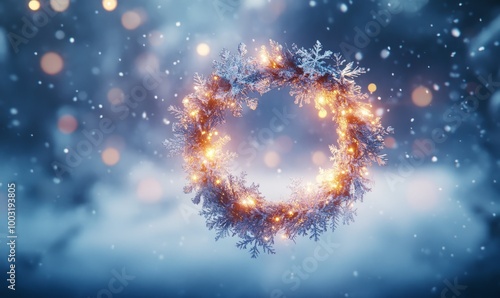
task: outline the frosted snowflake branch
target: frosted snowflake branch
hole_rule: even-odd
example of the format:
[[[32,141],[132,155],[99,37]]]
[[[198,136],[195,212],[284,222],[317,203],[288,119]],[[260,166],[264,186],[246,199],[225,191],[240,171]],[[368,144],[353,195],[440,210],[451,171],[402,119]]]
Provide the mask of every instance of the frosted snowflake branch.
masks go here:
[[[195,91],[183,99],[181,108],[171,107],[170,111],[175,114],[178,121],[174,126],[174,138],[165,142],[170,154],[182,154],[188,182],[184,189],[186,193],[195,192],[193,203],[202,205],[201,214],[207,219],[207,227],[216,231],[216,239],[229,236],[237,236],[242,239],[236,245],[242,249],[248,249],[254,258],[262,252],[275,253],[273,246],[276,235],[293,240],[298,236],[306,236],[317,241],[322,233],[337,226],[340,220],[345,224],[354,221],[353,203],[362,200],[365,193],[370,190],[367,167],[373,163],[384,164],[384,158],[380,153],[388,129],[382,128],[379,118],[373,116],[370,105],[353,79],[365,71],[350,64],[343,66],[345,62],[339,54],[333,54],[333,65],[326,62],[332,59],[332,51],[323,51],[319,41],[309,50],[294,46],[289,50],[272,40],[269,48],[263,46],[258,57],[250,57],[244,44],[240,44],[237,55],[225,50],[221,52],[220,60],[214,62],[214,69],[209,77],[195,76]],[[317,183],[313,185],[304,185],[297,180],[290,186],[292,193],[287,202],[269,202],[264,198],[255,184],[247,185],[244,172],[239,177],[228,172],[229,165],[236,153],[224,151],[224,147],[231,137],[218,132],[217,126],[225,122],[225,111],[230,110],[234,116],[241,116],[244,104],[255,110],[259,99],[247,97],[250,92],[267,93],[270,89],[291,86],[290,93],[299,105],[314,103],[320,119],[330,115],[337,128],[338,139],[337,146],[330,145],[332,168],[320,170]]]

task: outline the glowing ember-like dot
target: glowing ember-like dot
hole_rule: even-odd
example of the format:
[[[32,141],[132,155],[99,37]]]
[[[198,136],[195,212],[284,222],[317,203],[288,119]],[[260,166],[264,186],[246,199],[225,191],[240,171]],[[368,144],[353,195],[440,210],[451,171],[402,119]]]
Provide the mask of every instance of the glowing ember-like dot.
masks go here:
[[[322,109],[318,112],[318,116],[321,118],[325,118],[327,115],[327,111],[324,109]]]
[[[74,116],[67,114],[59,118],[58,123],[58,128],[61,132],[65,134],[69,134],[75,131],[78,125],[76,118]]]
[[[29,10],[30,8],[33,11],[37,11],[40,7],[41,6],[40,2],[36,0],[33,0],[28,3]]]
[[[104,163],[105,164],[109,166],[113,166],[119,162],[120,158],[120,153],[117,149],[112,147],[108,147],[102,152],[101,157]]]
[[[371,93],[375,92],[377,89],[377,88],[376,84],[372,83],[371,82],[368,86],[368,91]]]
[[[203,56],[207,56],[210,52],[210,47],[205,43],[200,43],[199,45],[198,43],[196,50],[198,54],[198,55]]]
[[[50,0],[50,5],[54,11],[58,12],[62,12],[66,10],[69,6],[70,2],[70,0]]]
[[[113,11],[117,6],[117,1],[115,0],[103,0],[102,3],[103,8],[107,11]]]
[[[120,88],[114,87],[109,90],[107,94],[107,98],[110,103],[114,105],[116,105],[120,104],[124,102],[124,97],[125,97],[124,93]]]
[[[386,148],[388,148],[392,149],[397,148],[397,143],[394,137],[390,136],[389,136],[385,138],[384,143]]]
[[[121,20],[123,27],[129,30],[133,30],[140,26],[142,21],[140,14],[138,12],[131,10],[133,11],[128,11],[123,14]]]
[[[41,67],[44,72],[50,75],[54,75],[59,73],[63,68],[64,64],[62,57],[58,54],[54,52],[48,52],[42,56],[40,64],[41,64]]]
[[[273,151],[269,151],[265,154],[264,158],[264,162],[266,166],[270,168],[274,168],[278,166],[280,162],[280,156],[277,152]]]
[[[322,165],[327,162],[328,159],[326,155],[321,151],[317,151],[312,154],[312,160],[314,164],[318,166]]]
[[[146,178],[142,180],[138,183],[137,190],[137,197],[143,201],[150,202],[155,202],[161,199],[161,198],[163,194],[163,188],[159,181],[157,179],[153,178]]]
[[[412,100],[415,105],[420,107],[424,107],[430,104],[432,100],[433,96],[431,91],[427,88],[423,86],[418,86],[420,87],[415,88],[412,93]]]

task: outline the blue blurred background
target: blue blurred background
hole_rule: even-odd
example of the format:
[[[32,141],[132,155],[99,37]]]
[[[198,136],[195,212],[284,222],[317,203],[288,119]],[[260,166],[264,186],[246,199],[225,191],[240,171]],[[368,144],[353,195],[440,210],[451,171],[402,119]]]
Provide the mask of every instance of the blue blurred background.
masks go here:
[[[0,297],[500,297],[500,170],[500,4],[486,1],[371,0],[367,1],[342,0],[288,1],[282,0],[146,1],[4,0],[0,2],[0,224],[0,239],[7,244],[7,183],[17,183],[17,223],[16,292],[7,290],[7,273],[1,279]],[[319,243],[302,237],[295,243],[277,238],[277,254],[251,259],[248,252],[235,248],[236,237],[216,241],[189,196],[182,192],[185,179],[180,158],[168,158],[162,141],[172,136],[172,115],[167,112],[168,105],[179,105],[183,97],[192,92],[194,73],[210,74],[212,62],[224,47],[235,52],[240,41],[246,43],[251,56],[271,39],[283,44],[309,48],[317,41],[368,70],[357,81],[386,126],[395,127],[395,133],[386,139],[388,166],[371,168],[372,190],[357,207],[356,222],[325,234]],[[312,106],[297,107],[286,90],[276,90],[262,96],[257,111],[246,110],[243,118],[231,119],[223,129],[232,136],[231,149],[239,153],[234,169],[248,172],[249,181],[260,183],[262,193],[271,200],[287,199],[290,177],[314,182],[319,166],[328,167],[328,145],[337,140],[330,121],[320,120]],[[8,245],[0,245],[0,271],[7,272]],[[279,127],[269,125],[274,116],[281,119]]]

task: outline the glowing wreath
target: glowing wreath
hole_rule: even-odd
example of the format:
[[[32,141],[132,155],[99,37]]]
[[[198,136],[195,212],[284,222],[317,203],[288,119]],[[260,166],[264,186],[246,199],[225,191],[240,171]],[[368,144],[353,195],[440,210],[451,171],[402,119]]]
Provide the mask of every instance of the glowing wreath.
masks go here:
[[[309,50],[293,46],[289,51],[271,40],[269,50],[263,45],[259,58],[248,57],[245,45],[240,43],[238,54],[233,55],[227,50],[222,51],[220,62],[214,62],[214,71],[208,78],[195,75],[195,91],[182,100],[183,108],[169,107],[179,120],[173,127],[175,138],[165,142],[171,154],[183,154],[184,168],[188,175],[189,183],[184,189],[186,193],[197,192],[192,201],[198,205],[203,197],[201,214],[206,217],[208,228],[217,230],[216,240],[227,235],[237,235],[243,239],[236,244],[240,248],[249,248],[253,258],[259,254],[259,248],[268,253],[273,253],[274,237],[280,232],[284,238],[294,239],[298,235],[308,235],[315,240],[330,226],[333,230],[340,218],[346,223],[353,220],[354,211],[352,207],[353,202],[360,200],[368,190],[367,167],[373,160],[383,165],[384,157],[378,153],[383,147],[384,137],[388,132],[372,114],[370,104],[363,102],[367,97],[351,79],[365,72],[349,63],[343,67],[344,61],[340,56],[329,51],[322,53],[320,42]],[[257,185],[246,186],[244,172],[239,177],[228,172],[230,161],[235,157],[235,153],[223,151],[223,147],[231,139],[217,131],[217,126],[225,122],[225,110],[231,110],[234,116],[240,116],[244,104],[255,110],[258,101],[247,96],[251,92],[265,93],[271,89],[290,85],[292,95],[298,104],[314,102],[320,118],[330,114],[333,122],[337,124],[338,148],[330,145],[332,168],[320,170],[318,183],[312,187],[297,181],[291,185],[292,193],[289,201],[276,203],[267,201],[260,193]],[[326,64],[324,60],[333,58],[333,65]]]

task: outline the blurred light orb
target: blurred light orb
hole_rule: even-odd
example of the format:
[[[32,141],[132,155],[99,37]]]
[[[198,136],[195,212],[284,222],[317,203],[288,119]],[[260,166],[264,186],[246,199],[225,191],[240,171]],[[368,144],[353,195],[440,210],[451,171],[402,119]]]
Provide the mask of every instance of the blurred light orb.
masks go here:
[[[393,149],[397,148],[397,143],[395,138],[391,136],[389,136],[384,139],[384,144],[386,148]]]
[[[289,136],[283,135],[281,136],[279,136],[275,141],[276,148],[279,152],[284,153],[290,152],[293,146],[293,141]]]
[[[326,155],[321,151],[317,151],[313,153],[311,158],[313,163],[317,166],[320,166],[326,163],[328,159]]]
[[[65,134],[70,134],[74,132],[78,126],[77,120],[76,119],[73,115],[67,114],[62,116],[61,116],[58,121],[58,127],[59,131]]]
[[[196,49],[198,54],[198,55],[203,56],[207,56],[210,52],[210,47],[205,43],[202,43],[198,44]]]
[[[116,87],[115,87],[113,88],[112,88],[108,91],[107,96],[108,101],[113,105],[118,105],[124,102],[124,97],[125,97],[124,93],[120,88]]]
[[[126,12],[122,15],[121,21],[124,28],[128,30],[133,30],[140,26],[142,22],[142,20],[140,14],[136,11],[131,10]]]
[[[321,118],[325,118],[327,115],[327,111],[324,109],[322,109],[318,112],[318,116]]]
[[[31,9],[33,11],[38,11],[36,10],[40,9],[41,5],[39,1],[35,0],[31,0],[28,4],[29,9]]]
[[[120,158],[120,153],[117,149],[112,147],[109,147],[102,151],[101,157],[103,162],[103,163],[109,166],[113,166],[119,162]]]
[[[57,12],[62,12],[66,10],[69,6],[70,2],[70,0],[50,0],[50,5],[53,10]]]
[[[58,53],[52,52],[47,52],[47,53],[43,55],[40,62],[42,70],[46,73],[50,75],[55,75],[59,73],[63,68],[64,64],[64,62],[62,58]]]
[[[163,194],[163,190],[162,186],[158,180],[150,177],[151,178],[146,178],[141,180],[138,185],[137,188],[137,195],[140,200],[148,202],[155,202],[161,199],[161,198]]]
[[[115,0],[103,0],[102,3],[103,8],[107,11],[114,11],[117,6],[117,1]]]
[[[375,92],[377,89],[377,88],[376,84],[372,83],[371,82],[368,86],[368,91],[371,93]]]
[[[266,166],[270,168],[274,168],[278,166],[281,160],[280,156],[277,152],[273,151],[269,151],[265,154],[264,158],[264,162]]]
[[[424,107],[428,106],[431,102],[433,97],[432,93],[429,89],[424,86],[417,86],[413,91],[411,97],[412,95],[412,100],[415,105],[420,107]]]

